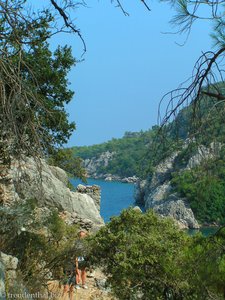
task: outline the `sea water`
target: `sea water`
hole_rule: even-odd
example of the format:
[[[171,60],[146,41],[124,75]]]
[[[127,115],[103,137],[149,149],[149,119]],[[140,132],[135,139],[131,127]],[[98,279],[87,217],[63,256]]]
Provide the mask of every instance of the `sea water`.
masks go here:
[[[71,179],[71,182],[75,188],[78,184],[89,185],[96,185],[100,186],[101,190],[101,208],[100,213],[105,222],[110,221],[110,218],[114,216],[118,216],[122,210],[135,205],[134,192],[134,184],[117,182],[115,181],[108,181],[93,179],[88,179],[88,183],[86,184],[77,179]],[[208,236],[215,233],[219,229],[216,227],[203,227],[199,229],[187,229],[188,234],[193,235],[199,232],[201,232],[204,236]]]
[[[71,179],[71,182],[75,188],[80,183],[84,185],[96,185],[100,186],[101,190],[101,208],[100,213],[105,222],[109,221],[111,217],[116,216],[120,214],[122,210],[132,206],[134,206],[134,184],[128,183],[124,183],[113,181],[108,181],[93,179],[89,179],[87,184],[82,183],[80,180],[75,179]]]

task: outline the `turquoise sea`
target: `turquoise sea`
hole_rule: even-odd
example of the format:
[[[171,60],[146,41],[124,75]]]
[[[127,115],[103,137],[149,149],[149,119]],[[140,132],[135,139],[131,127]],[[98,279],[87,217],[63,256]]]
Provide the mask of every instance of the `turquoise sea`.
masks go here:
[[[105,222],[108,222],[110,219],[110,217],[119,215],[122,210],[129,207],[134,205],[134,184],[131,184],[112,181],[112,182],[102,180],[92,179],[88,179],[88,185],[97,185],[101,187],[101,209],[100,213]],[[79,180],[71,179],[71,183],[76,187],[80,183],[86,185]]]
[[[101,187],[101,209],[100,213],[105,222],[108,222],[110,219],[110,217],[119,215],[122,210],[134,205],[134,184],[123,183],[119,182],[112,181],[112,182],[108,181],[93,179],[89,179],[87,184],[82,183],[80,180],[75,179],[71,179],[71,183],[76,187],[80,183],[84,185],[97,185]],[[215,233],[219,229],[216,227],[205,227],[198,230],[194,229],[189,229],[188,232],[191,235],[196,234],[194,233],[201,232],[205,236]]]

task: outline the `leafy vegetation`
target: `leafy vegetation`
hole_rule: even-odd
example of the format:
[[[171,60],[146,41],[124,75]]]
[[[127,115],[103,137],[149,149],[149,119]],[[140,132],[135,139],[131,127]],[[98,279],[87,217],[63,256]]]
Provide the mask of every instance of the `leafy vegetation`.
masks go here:
[[[222,299],[225,291],[224,278],[225,267],[224,262],[225,259],[223,246],[225,241],[224,229],[221,229],[219,233],[212,237],[205,238],[200,235],[192,237],[179,230],[175,225],[171,219],[159,217],[150,210],[146,214],[130,209],[122,212],[119,217],[115,217],[91,239],[92,251],[92,261],[97,265],[103,267],[108,277],[108,283],[111,287],[118,298],[126,300],[131,299],[137,299],[138,295],[141,299],[213,299]]]
[[[36,157],[47,153],[58,145],[62,145],[67,142],[72,132],[75,128],[74,122],[70,122],[65,107],[72,99],[74,92],[69,89],[68,73],[75,64],[75,59],[72,55],[71,47],[65,46],[58,46],[54,50],[50,50],[48,39],[53,32],[53,24],[56,25],[56,21],[51,11],[45,9],[38,12],[32,11],[26,6],[28,1],[15,0],[11,0],[6,2],[0,1],[1,13],[0,29],[2,37],[0,43],[0,51],[1,55],[0,66],[1,88],[4,92],[1,97],[0,102],[0,137],[1,159],[12,156],[29,155]]]
[[[58,149],[51,152],[53,153],[49,156],[48,163],[51,165],[57,166],[61,168],[67,172],[69,177],[75,177],[79,178],[84,182],[86,182],[86,172],[84,168],[82,166],[82,159],[79,157],[74,157],[72,149]]]
[[[16,204],[9,208],[0,209],[0,239],[1,251],[15,256],[19,259],[18,272],[20,279],[30,292],[42,291],[51,275],[56,279],[60,280],[63,275],[62,269],[64,265],[71,261],[76,255],[75,243],[78,238],[78,227],[75,225],[67,225],[59,216],[57,211],[47,211],[43,208],[38,208],[36,199],[32,199],[23,204]],[[13,286],[9,288],[11,293],[18,292]]]
[[[174,150],[178,145],[168,137],[163,141],[159,135],[158,137],[158,127],[154,126],[151,130],[131,133],[132,132],[126,132],[123,138],[119,139],[114,138],[110,141],[98,145],[79,147],[73,147],[74,155],[83,159],[99,158],[100,155],[108,151],[113,154],[107,166],[103,165],[100,166],[97,171],[98,174],[105,174],[109,173],[123,177],[127,177],[136,175],[140,178],[145,178],[153,171],[152,167]]]
[[[172,182],[176,190],[183,196],[187,198],[194,213],[196,217],[200,222],[205,223],[209,223],[224,224],[225,220],[225,184],[224,186],[225,178],[225,161],[223,156],[219,158],[205,161],[200,165],[193,169],[175,173],[173,176]]]

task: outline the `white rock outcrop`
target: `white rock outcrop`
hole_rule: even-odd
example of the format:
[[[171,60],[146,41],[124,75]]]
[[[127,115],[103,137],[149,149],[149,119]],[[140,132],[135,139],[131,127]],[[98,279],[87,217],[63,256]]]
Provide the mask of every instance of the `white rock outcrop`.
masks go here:
[[[107,167],[110,161],[113,157],[115,154],[115,152],[111,152],[107,151],[102,153],[97,157],[88,158],[84,160],[84,168],[85,168],[88,175],[90,177],[96,178],[99,177],[98,170],[101,167]]]
[[[66,211],[70,214],[76,215],[80,218],[88,221],[89,225],[100,226],[104,224],[99,212],[100,198],[100,189],[98,189],[99,193],[95,192],[95,199],[91,198],[90,193],[73,192],[67,187],[68,179],[66,172],[57,167],[49,166],[44,160],[36,161],[32,158],[25,158],[22,162],[14,161],[8,173],[4,178],[4,185],[1,179],[1,188],[3,191],[1,197],[1,202],[5,205],[10,205],[16,201],[24,201],[27,199],[37,199],[39,207],[46,207],[49,209],[56,209],[60,212]],[[96,204],[98,196],[98,207]]]
[[[199,228],[199,225],[186,198],[182,197],[175,191],[171,184],[172,173],[179,169],[181,173],[184,170],[188,170],[197,166],[203,161],[218,156],[222,145],[219,143],[211,143],[208,148],[202,145],[199,146],[196,151],[188,160],[185,165],[179,166],[176,165],[179,152],[175,152],[169,157],[156,166],[154,173],[146,180],[138,182],[136,186],[135,197],[136,203],[142,206],[146,209],[152,209],[159,214],[165,216],[169,216],[176,220],[180,228]],[[188,147],[189,140],[184,144],[184,148]]]

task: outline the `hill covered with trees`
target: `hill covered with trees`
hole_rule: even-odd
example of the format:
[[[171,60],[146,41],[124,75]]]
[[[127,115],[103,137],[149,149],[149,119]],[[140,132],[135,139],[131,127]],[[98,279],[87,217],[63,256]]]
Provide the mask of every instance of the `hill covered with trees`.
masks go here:
[[[146,153],[150,146],[149,145],[155,136],[157,130],[153,128],[152,130],[130,133],[132,132],[126,132],[122,138],[116,139],[114,138],[106,143],[91,146],[77,147],[73,147],[74,155],[79,157],[83,159],[86,165],[89,175],[92,176],[93,172],[89,172],[88,164],[97,165],[94,169],[96,176],[104,176],[104,174],[110,174],[121,177],[121,178],[135,175],[139,177],[143,177],[147,174],[148,164],[143,165],[146,160]],[[106,153],[111,154],[106,161],[104,154]]]
[[[155,126],[151,129],[147,131],[135,132],[126,132],[122,138],[112,140],[102,144],[85,147],[76,147],[72,148],[73,153],[84,160],[84,164],[90,177],[102,178],[119,180],[125,177],[135,176],[142,180],[149,180],[147,191],[151,190],[152,184],[150,183],[155,173],[166,160],[175,155],[176,157],[172,162],[172,168],[166,174],[166,180],[170,182],[169,186],[172,192],[187,200],[196,217],[200,224],[209,223],[223,224],[225,221],[225,175],[225,158],[224,139],[225,127],[223,121],[224,116],[223,103],[220,107],[214,105],[213,99],[207,97],[204,105],[195,112],[197,117],[193,118],[193,107],[191,106],[181,110],[174,121],[162,128]]]

